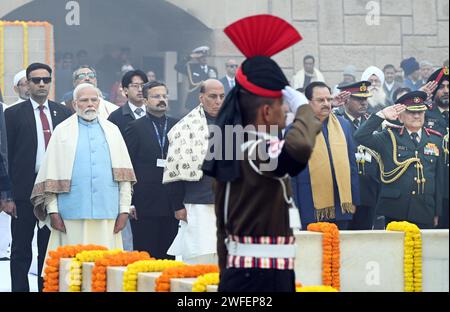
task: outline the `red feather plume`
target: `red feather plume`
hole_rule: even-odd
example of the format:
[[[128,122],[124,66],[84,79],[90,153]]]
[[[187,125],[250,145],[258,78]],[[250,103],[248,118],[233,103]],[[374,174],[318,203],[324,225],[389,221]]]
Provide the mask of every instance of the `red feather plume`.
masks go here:
[[[242,53],[248,58],[256,56],[265,56],[270,57],[302,40],[303,39],[299,32],[291,25],[284,20],[275,16],[269,15],[257,15],[241,19],[227,27],[224,31],[231,40]]]

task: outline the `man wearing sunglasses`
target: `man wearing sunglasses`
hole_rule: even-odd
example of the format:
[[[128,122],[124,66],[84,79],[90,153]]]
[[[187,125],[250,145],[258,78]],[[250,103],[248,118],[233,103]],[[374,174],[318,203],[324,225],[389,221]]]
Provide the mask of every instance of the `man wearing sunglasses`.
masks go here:
[[[231,89],[235,86],[235,78],[237,69],[239,65],[238,64],[235,59],[230,59],[225,63],[226,69],[226,76],[219,80],[224,85],[225,95],[227,95]]]
[[[83,83],[88,83],[96,87],[98,83],[97,78],[97,74],[94,68],[84,65],[76,69],[73,73],[73,84],[74,88]],[[101,118],[107,119],[111,113],[119,108],[118,106],[106,100],[108,95],[102,92],[102,98],[100,98],[100,103],[98,111]],[[64,104],[70,109],[74,112],[73,101],[73,91],[69,91],[71,92],[66,93],[63,99]]]
[[[37,220],[33,213],[33,207],[30,201],[32,189],[49,141],[55,127],[71,115],[70,110],[60,104],[48,100],[52,79],[52,70],[47,64],[33,63],[27,68],[26,72],[30,93],[30,99],[7,109],[5,115],[8,149],[8,161],[14,201],[17,208],[10,213],[12,219],[11,226],[12,240],[10,269],[13,292],[29,292],[28,274],[32,260],[32,241]],[[41,291],[43,284],[41,273],[50,231],[45,225],[38,230],[37,238],[38,250],[38,286]]]

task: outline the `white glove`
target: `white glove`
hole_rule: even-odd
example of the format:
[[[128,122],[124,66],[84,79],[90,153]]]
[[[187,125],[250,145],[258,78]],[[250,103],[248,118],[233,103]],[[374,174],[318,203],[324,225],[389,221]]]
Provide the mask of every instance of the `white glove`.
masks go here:
[[[298,108],[303,105],[308,104],[308,101],[309,102],[305,96],[305,95],[289,86],[286,86],[284,90],[282,90],[283,98],[285,102],[286,103],[287,103],[291,112],[296,113]]]

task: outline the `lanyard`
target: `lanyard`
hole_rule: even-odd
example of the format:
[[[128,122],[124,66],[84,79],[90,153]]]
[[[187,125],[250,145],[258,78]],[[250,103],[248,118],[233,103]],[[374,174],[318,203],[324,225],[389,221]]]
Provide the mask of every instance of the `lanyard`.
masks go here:
[[[158,142],[160,146],[161,149],[162,159],[164,159],[164,146],[165,146],[167,130],[168,122],[167,118],[166,117],[165,123],[164,130],[163,128],[163,133],[162,138],[157,127],[154,121],[152,121],[155,131],[157,135]]]

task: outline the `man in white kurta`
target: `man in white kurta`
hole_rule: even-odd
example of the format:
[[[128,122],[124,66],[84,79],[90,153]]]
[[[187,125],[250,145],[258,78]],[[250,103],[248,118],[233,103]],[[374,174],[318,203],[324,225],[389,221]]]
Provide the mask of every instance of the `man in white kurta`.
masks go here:
[[[218,263],[217,253],[216,220],[214,205],[213,179],[204,175],[201,168],[208,151],[209,126],[213,125],[223,103],[225,96],[224,86],[219,80],[211,79],[204,82],[200,89],[200,104],[172,128],[168,135],[169,141],[168,155],[162,183],[169,183],[177,181],[184,181],[185,192],[184,201],[185,208],[176,212],[175,216],[180,222],[179,232],[167,253],[171,255],[180,256],[185,263],[192,264]]]
[[[116,126],[105,119],[98,117],[100,91],[91,84],[80,84],[74,91],[74,105],[77,114],[72,116],[56,128],[50,141],[45,158],[37,177],[31,199],[35,209],[35,214],[40,220],[51,224],[51,234],[47,251],[55,250],[58,246],[80,244],[92,244],[101,245],[111,249],[122,248],[122,240],[120,232],[126,224],[131,203],[131,193],[132,185],[136,180],[127,149],[119,130]]]

